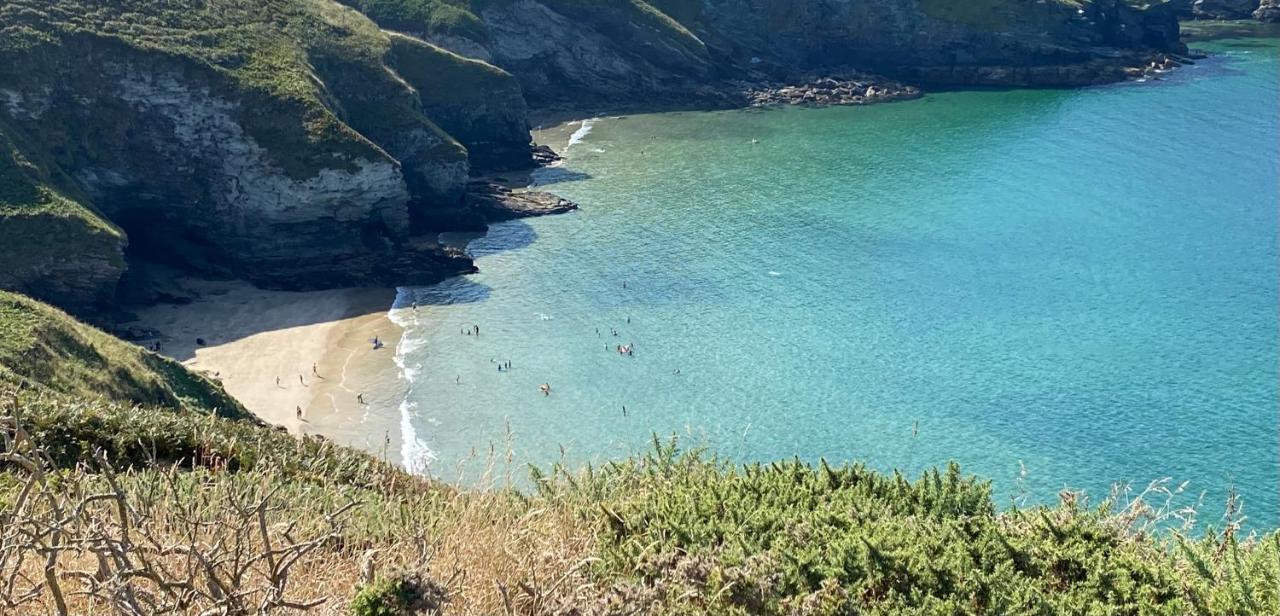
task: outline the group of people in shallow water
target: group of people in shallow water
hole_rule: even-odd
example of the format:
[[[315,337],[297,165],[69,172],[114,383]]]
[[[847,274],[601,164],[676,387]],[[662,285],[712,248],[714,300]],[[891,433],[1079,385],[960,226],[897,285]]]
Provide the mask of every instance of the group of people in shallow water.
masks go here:
[[[635,351],[635,342],[625,344],[605,345],[606,351],[613,351],[625,356],[634,357]],[[480,336],[480,326],[475,324],[461,326],[459,335]],[[490,362],[496,364],[497,372],[510,372],[512,368],[512,362],[508,360],[501,362],[491,357]],[[550,383],[543,383],[538,386],[539,392],[546,396],[551,396],[552,390]],[[621,336],[617,328],[610,328],[609,333],[615,337]],[[682,375],[680,369],[674,369],[671,375],[678,376]],[[629,414],[627,407],[623,404],[622,412],[625,417]],[[460,374],[455,377],[455,383],[460,385],[462,381]],[[595,330],[597,337],[603,336],[598,326]],[[626,318],[626,324],[631,324],[631,316]],[[624,281],[622,285],[623,290],[629,287]],[[416,301],[413,306],[416,310]]]

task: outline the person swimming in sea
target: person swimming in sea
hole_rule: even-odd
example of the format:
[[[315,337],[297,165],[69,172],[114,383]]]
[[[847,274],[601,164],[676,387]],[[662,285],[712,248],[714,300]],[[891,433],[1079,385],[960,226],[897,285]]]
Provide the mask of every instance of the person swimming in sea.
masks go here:
[[[545,395],[543,396],[549,396],[551,392],[551,387],[548,383],[544,383],[539,386],[539,390]]]

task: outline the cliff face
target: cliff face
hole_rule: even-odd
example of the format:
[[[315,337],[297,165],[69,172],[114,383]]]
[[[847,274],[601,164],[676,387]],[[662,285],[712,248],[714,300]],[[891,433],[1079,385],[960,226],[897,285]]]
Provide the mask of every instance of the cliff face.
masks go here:
[[[437,22],[414,22],[386,9],[389,0],[349,0],[365,7],[375,19],[400,16],[399,24],[446,47],[489,60],[518,76],[532,105],[542,106],[584,101],[610,103],[654,100],[669,103],[716,98],[722,90],[705,88],[708,82],[751,78],[762,75],[784,78],[816,70],[851,67],[919,80],[959,84],[1074,85],[1121,79],[1128,55],[1138,65],[1144,52],[1181,50],[1175,13],[1164,3],[1137,4],[1124,0],[1104,0],[1023,2],[1016,0],[701,0],[607,0],[591,3],[575,0],[454,1],[451,6],[471,9],[476,18],[465,27],[439,27]]]
[[[1080,3],[1056,2],[1019,3],[1006,0],[972,0],[964,3],[945,0],[804,0],[787,4],[768,0],[705,0],[689,18],[696,31],[727,65],[772,65],[783,71],[796,67],[847,65],[917,80],[962,84],[1067,85],[1116,80],[1122,77],[1120,57],[1137,50],[1178,50],[1178,27],[1172,13],[1159,7],[1139,9],[1121,0],[1096,0]]]
[[[240,276],[270,287],[307,288],[347,284],[431,282],[472,268],[466,257],[410,242],[412,231],[449,228],[462,213],[472,147],[488,165],[528,165],[529,138],[517,82],[501,70],[416,42],[412,60],[392,51],[392,38],[355,12],[323,0],[181,2],[158,5],[140,0],[101,2],[19,0],[0,8],[0,130],[8,147],[6,193],[0,200],[0,234],[1,286],[25,291],[77,310],[111,302],[128,259],[158,260],[204,274]],[[409,73],[419,57],[438,56],[434,69],[407,80],[391,67],[393,58]],[[461,128],[461,143],[431,119],[436,112],[446,124]],[[441,89],[433,75],[449,71],[449,87]],[[468,103],[480,99],[490,102],[486,109]]]

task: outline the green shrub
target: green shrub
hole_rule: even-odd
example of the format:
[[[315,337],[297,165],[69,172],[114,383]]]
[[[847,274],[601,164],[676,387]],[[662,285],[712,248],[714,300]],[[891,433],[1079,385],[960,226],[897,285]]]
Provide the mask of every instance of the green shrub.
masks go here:
[[[444,590],[431,580],[418,573],[400,573],[362,587],[357,591],[351,602],[351,613],[355,616],[411,616],[440,614],[447,600]]]

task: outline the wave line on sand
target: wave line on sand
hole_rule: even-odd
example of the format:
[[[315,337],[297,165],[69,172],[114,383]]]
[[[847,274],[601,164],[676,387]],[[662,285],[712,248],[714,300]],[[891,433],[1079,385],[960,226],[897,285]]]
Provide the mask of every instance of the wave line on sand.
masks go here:
[[[413,301],[413,293],[405,288],[399,286],[395,300],[388,316],[391,321],[402,328],[402,334],[396,346],[394,360],[399,370],[399,375],[407,384],[405,398],[399,406],[401,425],[401,462],[406,471],[415,474],[424,474],[436,455],[418,436],[412,422],[413,412],[418,406],[412,401],[416,371],[407,367],[407,355],[414,347],[410,339],[415,330],[411,327],[412,321],[399,316],[397,312]]]
[[[591,132],[595,123],[598,118],[590,118],[582,121],[580,127],[571,135],[568,143],[565,149],[566,151],[576,145],[582,142]]]

